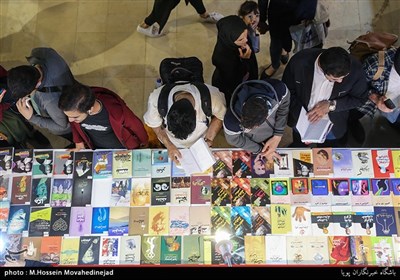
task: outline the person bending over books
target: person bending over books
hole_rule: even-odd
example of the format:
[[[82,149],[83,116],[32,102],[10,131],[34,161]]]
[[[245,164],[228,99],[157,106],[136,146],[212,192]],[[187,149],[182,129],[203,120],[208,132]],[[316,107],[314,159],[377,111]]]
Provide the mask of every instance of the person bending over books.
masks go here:
[[[239,148],[249,151],[256,154],[262,153],[267,160],[280,159],[280,157],[276,150],[281,140],[286,125],[289,109],[290,93],[284,83],[276,79],[266,79],[265,81],[259,80],[252,80],[244,82],[238,86],[232,95],[230,106],[224,118],[224,132],[227,142],[233,146]]]
[[[368,92],[366,78],[360,62],[354,58],[344,49],[340,47],[332,47],[327,49],[306,49],[298,52],[291,58],[283,73],[282,81],[286,84],[291,94],[290,107],[288,125],[293,128],[293,140],[292,147],[304,147],[307,142],[303,143],[299,133],[295,127],[299,118],[302,107],[306,109],[308,119],[312,124],[324,118],[329,117],[333,125],[324,142],[316,145],[322,147],[337,147],[342,145],[345,139],[345,135],[347,130],[347,120],[351,109],[361,106],[368,100]]]
[[[135,115],[121,98],[115,93],[105,88],[95,87],[90,87],[76,82],[74,85],[64,87],[60,96],[58,106],[65,114],[70,122],[73,135],[73,140],[75,144],[75,152],[85,148],[92,149],[134,149],[147,146],[148,142],[148,136],[141,120]]]
[[[160,102],[158,102],[162,87],[155,89],[150,95],[148,101],[148,108],[143,117],[145,124],[152,129],[162,144],[167,148],[169,157],[177,164],[179,164],[179,160],[182,156],[178,148],[188,148],[194,144],[199,138],[203,137],[210,148],[217,134],[222,128],[222,121],[226,111],[226,106],[224,94],[219,91],[218,88],[206,84],[210,92],[211,100],[211,117],[207,117],[202,108],[201,94],[198,88],[194,85],[189,83],[178,84],[171,89],[168,96],[167,113],[164,118],[159,111]]]

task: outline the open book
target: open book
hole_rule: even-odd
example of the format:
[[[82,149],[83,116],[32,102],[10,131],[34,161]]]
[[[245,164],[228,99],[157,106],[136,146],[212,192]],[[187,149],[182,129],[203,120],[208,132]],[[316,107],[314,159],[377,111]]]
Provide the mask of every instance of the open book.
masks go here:
[[[179,149],[182,156],[180,160],[181,167],[184,169],[187,174],[197,173],[201,173],[205,171],[211,167],[216,161],[213,155],[211,150],[208,145],[203,138],[199,138],[190,148],[186,149]]]
[[[296,127],[299,132],[301,136],[302,142],[307,143],[305,142],[316,143],[323,143],[327,135],[331,129],[333,125],[328,116],[325,117],[316,122],[312,123],[308,120],[307,114],[306,110],[302,107],[298,121]]]

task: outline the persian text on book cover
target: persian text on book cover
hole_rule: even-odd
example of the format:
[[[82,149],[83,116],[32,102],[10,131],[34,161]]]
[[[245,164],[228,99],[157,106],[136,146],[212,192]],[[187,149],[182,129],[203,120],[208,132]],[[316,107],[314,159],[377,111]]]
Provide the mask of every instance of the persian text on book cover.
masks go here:
[[[104,178],[102,179],[93,179],[92,182],[91,204],[92,207],[109,207],[111,206],[112,188],[112,178]]]
[[[392,237],[371,236],[372,261],[372,264],[375,265],[383,267],[391,267],[395,265],[395,260],[392,242]]]
[[[45,236],[42,238],[41,249],[40,251],[41,253],[40,261],[46,263],[52,263],[56,264],[59,263],[60,259],[61,247],[62,237],[60,236]]]
[[[278,162],[274,162],[274,173],[270,175],[272,176],[270,177],[294,177],[293,159],[292,154],[290,150],[281,149],[277,149],[276,151],[280,156],[280,158]]]
[[[190,205],[191,185],[191,178],[189,175],[188,177],[184,176],[185,177],[171,177],[171,205]]]
[[[307,255],[306,238],[302,236],[287,236],[286,239],[286,247],[287,263],[290,265],[304,265],[308,263],[307,260]]]
[[[169,234],[172,235],[189,235],[190,233],[189,220],[190,217],[189,206],[181,205],[177,206],[170,206],[169,209]]]
[[[288,236],[282,235],[269,235],[265,236],[265,241],[266,263],[268,264],[281,265],[286,265],[287,263],[286,246],[286,237]]]
[[[265,237],[263,236],[255,236],[246,235],[244,238],[245,250],[245,254],[246,264],[265,264],[266,262],[265,241]]]
[[[171,197],[171,186],[170,177],[159,177],[155,178],[152,178],[151,181],[151,205],[153,206],[166,205],[170,203]]]
[[[332,210],[334,227],[334,235],[343,236],[347,236],[354,235],[354,228],[353,215],[352,208],[349,204],[344,206],[332,206]]]
[[[114,179],[119,178],[128,178],[132,177],[132,171],[133,167],[132,162],[132,150],[116,150],[118,151],[113,151],[112,170],[112,176]]]
[[[152,178],[163,177],[167,177],[171,176],[171,161],[168,155],[168,150],[164,149],[160,150],[152,150],[152,169],[151,176]]]
[[[395,235],[398,233],[397,231],[395,214],[395,210],[393,207],[387,206],[374,206],[375,220],[376,232],[376,236],[390,236]]]
[[[390,179],[386,178],[382,178],[378,179],[374,178],[370,180],[372,192],[372,204],[375,206],[393,206],[393,202],[391,194],[391,190],[392,188]]]
[[[26,259],[38,261],[40,260],[40,251],[41,247],[42,237],[22,237],[21,251],[25,251],[20,255],[20,260],[24,260]]]
[[[353,212],[354,234],[351,235],[368,236],[376,236],[375,215],[373,206],[353,206],[352,209]]]
[[[167,206],[153,206],[149,208],[149,235],[165,235],[169,234],[169,207]]]
[[[372,149],[371,151],[373,167],[374,175],[375,178],[387,178],[394,177],[394,168],[393,163],[392,154],[390,149]]]
[[[141,241],[141,254],[140,261],[141,259],[141,264],[160,264],[161,252],[161,236],[142,236]]]
[[[211,199],[211,204],[215,206],[223,206],[230,205],[231,201],[231,194],[230,179],[228,178],[212,178],[211,181],[211,190],[212,194]]]
[[[229,234],[231,234],[231,207],[225,206],[212,206],[211,209],[211,234],[216,235],[214,234],[219,234],[219,232],[223,232]]]
[[[291,206],[287,204],[271,204],[271,230],[272,234],[278,234],[287,235],[291,233],[292,232],[291,215]]]
[[[73,190],[71,202],[71,206],[86,206],[91,205],[92,187],[92,179],[79,178],[75,178],[73,181]]]
[[[392,158],[393,162],[394,172],[396,178],[400,178],[400,149],[391,149]]]
[[[371,150],[367,150],[365,149],[363,150],[351,150],[353,167],[353,175],[350,177],[367,178],[372,178],[374,177],[374,173]]]
[[[346,177],[348,178],[353,176],[353,171],[352,154],[350,149],[343,149],[333,148],[332,151],[333,166],[334,176],[337,177]]]
[[[350,236],[350,242],[351,260],[351,264],[356,265],[372,265],[372,250],[371,237],[369,236],[359,236],[355,235],[357,236]]]
[[[110,208],[108,207],[93,207],[92,210],[92,222],[91,233],[94,234],[106,234],[108,233],[110,216]]]
[[[250,178],[252,174],[251,169],[251,154],[249,151],[241,150],[233,150],[232,153],[232,170],[233,176],[239,177],[241,178],[245,178],[249,177]]]
[[[10,251],[13,252],[17,252],[21,250],[22,240],[22,235],[20,234],[8,234],[0,233],[0,237],[2,238],[4,248],[6,248]],[[20,257],[17,255],[11,255],[4,249],[0,251],[0,264],[3,266],[6,262],[6,258],[8,259],[11,257],[15,257],[13,258],[17,259]]]
[[[182,264],[204,264],[204,237],[201,235],[186,235],[182,236]]]
[[[213,177],[216,178],[227,178],[232,176],[232,151],[230,150],[213,150],[212,152],[216,160],[216,161],[213,166]]]
[[[120,254],[120,261],[119,259],[120,264],[127,264],[138,265],[140,264],[141,240],[141,236],[139,235],[135,235],[131,236],[121,236]]]
[[[141,235],[148,234],[149,226],[149,207],[147,206],[141,206],[139,207],[130,207],[129,212],[130,212],[129,217],[129,235]]]
[[[31,194],[31,176],[25,175],[21,175],[23,176],[14,176],[12,179],[11,205],[18,204],[30,204]]]
[[[235,177],[231,179],[231,185],[230,183],[231,191],[231,202],[232,206],[243,206],[250,205],[251,203],[250,196],[251,198],[251,188],[250,179],[248,178],[243,178]]]
[[[80,236],[87,235],[91,234],[92,214],[92,212],[93,212],[91,207],[71,207],[71,212],[70,225],[69,232],[70,236]]]
[[[350,184],[350,182],[348,178],[332,178],[328,180],[330,180],[330,184],[332,192],[332,205],[351,205]]]
[[[312,148],[313,159],[314,167],[314,176],[323,177],[332,177],[333,175],[333,165],[332,152],[332,148]]]
[[[60,257],[60,265],[78,265],[79,253],[80,238],[78,237],[63,237],[62,240],[61,250]]]
[[[49,234],[51,236],[62,236],[67,235],[69,234],[69,230],[71,211],[71,207],[53,207],[51,213],[50,231]]]
[[[3,148],[0,148],[0,175],[10,175],[12,172],[12,168],[14,149],[13,147],[7,147]]]
[[[190,187],[191,193],[190,197],[191,199],[191,204],[210,204],[211,200],[211,176],[207,175],[192,175],[191,178],[191,189]]]
[[[254,236],[264,236],[268,234],[271,234],[271,207],[272,206],[269,205],[265,206],[252,206],[251,211],[251,215],[252,225],[251,229],[253,237]]]
[[[134,149],[136,150],[132,150],[133,164],[132,176],[135,177],[151,177],[151,149]]]
[[[109,222],[108,235],[111,236],[115,236],[128,235],[129,225],[129,214],[128,208],[119,206],[120,207],[110,207],[110,213]]]
[[[23,234],[24,236],[28,236],[28,229],[30,218],[30,206],[28,205],[11,205],[9,209],[9,218],[8,223],[7,234]]]
[[[329,255],[329,262],[330,264],[339,265],[346,265],[351,264],[350,240],[349,236],[328,236],[328,246],[330,254]]]
[[[270,179],[271,191],[271,203],[274,204],[290,204],[291,200],[290,195],[290,188],[289,179],[287,178],[272,178]]]
[[[112,177],[112,173],[113,151],[111,150],[97,150],[93,152],[93,179],[110,178]]]
[[[120,236],[101,236],[100,243],[100,247],[99,264],[102,265],[115,265],[119,264],[119,261],[120,257],[119,257],[121,241]]]
[[[331,236],[334,234],[333,215],[331,210],[331,206],[315,206],[311,207],[311,217],[312,235],[315,236]]]
[[[81,236],[80,239],[79,251],[78,264],[81,265],[88,265],[99,264],[100,246],[100,236]]]
[[[209,205],[194,205],[196,206],[191,206],[189,212],[189,218],[190,234],[198,234],[207,235],[211,234],[211,206]]]
[[[350,178],[351,197],[351,201],[353,206],[363,206],[372,205],[372,193],[370,190],[370,180],[366,178],[352,178],[351,180]]]
[[[110,205],[111,207],[116,206],[128,207],[130,206],[131,196],[131,180],[130,178],[128,179],[112,179],[111,184],[111,190]]]
[[[50,224],[52,208],[48,207],[31,207],[31,210],[29,224],[29,236],[33,237],[34,236],[48,236],[49,234],[50,228]]]
[[[395,261],[394,260],[396,266],[400,265],[400,237],[398,236],[392,236],[392,241],[393,249],[394,253]]]
[[[151,196],[152,188],[151,184],[151,179],[150,177],[148,178],[132,178],[131,181],[131,193],[130,206],[149,206],[151,201]]]
[[[72,152],[64,150],[55,150],[53,160],[54,160],[53,171],[53,176],[55,177],[72,178],[73,174],[74,166],[74,152]]]
[[[32,176],[35,177],[51,177],[53,173],[53,150],[34,150],[33,155],[33,167]]]
[[[166,236],[162,236],[161,239],[161,252],[160,263],[163,264],[180,264],[181,262],[182,241],[182,237],[181,236],[173,235],[170,235]]]
[[[311,218],[311,213],[310,206],[308,205],[292,205],[291,208],[292,213],[293,213],[291,217],[292,227],[292,235],[297,236],[305,236],[312,235]]]
[[[49,206],[51,189],[51,178],[45,177],[41,177],[43,178],[33,178],[32,181],[31,202],[31,206]]]
[[[269,160],[265,157],[263,153],[259,152],[261,153],[255,154],[251,153],[251,162],[252,178],[266,178],[273,177],[270,175],[273,175],[274,171],[274,161],[273,159],[269,159]]]
[[[332,201],[332,195],[330,190],[329,183],[328,179],[324,178],[309,178],[309,183],[312,195],[311,196],[311,205],[316,206],[324,206],[331,205]]]
[[[271,202],[270,198],[271,194],[270,183],[270,179],[264,178],[252,178],[250,179],[251,191],[251,204],[254,206],[265,206],[270,204]]]
[[[313,157],[312,150],[310,149],[295,149],[291,151],[293,160],[294,177],[312,177],[313,175],[314,170]]]
[[[32,175],[33,155],[33,149],[14,149],[13,161],[13,165],[12,172],[15,174],[22,174],[31,176]]]
[[[305,240],[306,250],[306,263],[312,265],[325,265],[329,264],[329,257],[328,240],[326,236],[307,236]]]
[[[311,193],[309,185],[309,179],[307,178],[301,177],[298,177],[294,178],[290,178],[290,185],[291,192],[290,197],[292,206],[294,203],[295,205],[300,204],[307,204],[311,202]]]
[[[244,236],[251,233],[252,224],[251,219],[251,210],[250,206],[232,206],[231,209],[231,231],[234,235],[239,236]]]
[[[78,151],[80,152],[75,152],[74,162],[75,160],[74,169],[74,175],[73,173],[74,178],[81,178],[92,179],[93,172],[92,168],[93,162],[93,151]]]
[[[228,265],[228,257],[230,262],[230,263],[234,265],[238,265],[245,264],[244,242],[244,238],[233,235],[229,240],[222,243],[218,241],[218,238],[211,241],[211,258],[212,264],[223,264]],[[223,255],[224,250],[221,244],[225,244],[223,243],[227,242],[231,248],[231,256]]]

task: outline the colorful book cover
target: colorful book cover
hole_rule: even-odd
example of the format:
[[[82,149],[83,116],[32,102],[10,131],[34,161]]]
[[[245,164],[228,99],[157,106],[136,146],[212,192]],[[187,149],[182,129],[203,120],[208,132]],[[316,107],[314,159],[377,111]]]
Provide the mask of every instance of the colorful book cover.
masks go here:
[[[196,205],[194,206],[190,206],[189,217],[190,234],[195,235],[199,234],[204,235],[210,235],[211,233],[211,206],[209,205]]]
[[[20,259],[23,260],[27,259],[32,260],[39,261],[40,259],[40,253],[42,238],[40,237],[22,237],[21,246],[21,251],[24,251],[21,255]]]
[[[328,179],[318,178],[309,178],[309,183],[312,195],[311,198],[311,205],[316,206],[324,206],[331,205],[332,195],[329,187],[329,183]]]
[[[375,215],[373,206],[353,206],[352,208],[353,214],[352,221],[353,219],[354,234],[351,235],[366,236],[376,236]]]
[[[366,178],[362,178],[364,179],[350,179],[351,197],[351,201],[353,206],[363,206],[372,205],[372,198],[370,190],[370,186],[369,182],[370,180]]]
[[[312,148],[313,161],[314,165],[314,176],[325,177],[329,177],[333,176],[333,165],[332,152],[332,148]]]
[[[291,192],[290,196],[291,200],[291,204],[307,204],[311,202],[311,193],[309,185],[309,179],[307,178],[298,177],[296,178],[291,178],[290,181],[291,188],[290,186]]]
[[[171,179],[172,183],[171,190],[171,205],[190,205],[191,197],[190,199],[191,191],[191,178],[189,175],[188,177],[184,176],[185,177],[172,177]]]
[[[271,207],[271,233],[274,234],[278,234],[287,235],[291,233],[292,232],[291,213],[291,206],[286,204],[272,204]]]
[[[394,175],[394,171],[392,155],[390,149],[371,149],[372,161],[373,165],[374,177],[377,178],[386,178],[393,177]]]
[[[2,247],[8,249],[6,250],[2,249],[1,251],[0,249],[0,263],[3,267],[7,261],[8,264],[10,257],[11,259],[19,260],[21,255],[17,253],[21,250],[22,242],[22,234],[10,234],[0,233],[0,237],[3,243]],[[16,254],[11,253],[16,251]]]
[[[332,179],[329,179],[332,192],[332,205],[351,205],[350,184],[350,182],[348,178],[336,178]]]
[[[72,178],[73,174],[74,166],[74,152],[72,152],[65,150],[56,150],[54,151],[54,155],[53,176],[55,177]]]
[[[33,155],[33,149],[14,149],[13,162],[13,166],[12,171],[15,175],[16,174],[32,175]]]
[[[113,151],[111,150],[97,150],[93,152],[93,168],[92,172],[93,176],[93,179],[110,178],[112,177],[112,171]]]
[[[168,236],[162,236],[161,239],[161,250],[160,263],[163,264],[181,264],[182,239],[182,237],[180,236],[174,235],[170,235]]]
[[[350,239],[351,262],[351,264],[356,265],[372,265],[372,247],[371,240],[370,236],[351,236]]]
[[[143,235],[148,234],[149,230],[149,207],[147,206],[141,206],[139,207],[130,207],[129,212],[130,212],[129,217],[129,235]]]
[[[231,231],[234,235],[238,236],[242,236],[242,237],[248,234],[251,234],[252,225],[251,216],[251,210],[250,206],[232,206],[231,209]]]
[[[33,153],[33,167],[32,176],[35,177],[41,177],[45,176],[47,177],[51,177],[53,173],[53,150],[34,150]]]
[[[243,150],[236,150],[232,151],[232,175],[241,178],[245,178],[249,177],[250,178],[252,174],[251,167],[251,153],[247,151]]]
[[[164,149],[162,150],[152,150],[152,168],[151,177],[154,178],[163,177],[167,177],[171,176],[171,161],[168,155],[168,150]]]
[[[211,202],[211,176],[207,175],[192,175],[191,178],[191,204],[210,204]]]
[[[33,237],[34,236],[49,236],[50,226],[52,207],[31,207],[30,217],[29,222],[29,236]]]
[[[234,177],[231,181],[231,202],[232,206],[243,206],[250,205],[251,203],[251,188],[250,179],[248,178],[244,178]]]
[[[328,265],[329,263],[329,257],[328,240],[326,236],[307,236],[305,241],[306,251],[306,263],[312,265]]]
[[[286,265],[287,263],[286,246],[286,236],[284,235],[268,235],[266,236],[265,237],[265,242],[266,262],[267,264],[280,265]]]
[[[132,178],[131,181],[131,193],[130,206],[149,206],[151,201],[152,185],[151,179],[150,177],[148,178]]]
[[[60,236],[46,236],[42,238],[41,247],[41,254],[40,261],[44,262],[45,263],[49,263],[58,264],[60,260],[61,247],[62,237]]]
[[[287,263],[290,265],[304,265],[308,263],[307,259],[307,255],[306,238],[302,236],[287,236],[286,239],[286,249]]]
[[[397,207],[400,206],[400,178],[394,178],[390,179],[391,190],[391,194],[393,206]]]
[[[78,261],[78,265],[94,265],[99,264],[100,248],[100,236],[81,236],[80,238],[79,251]]]
[[[218,232],[222,232],[226,233],[231,234],[231,207],[225,206],[212,206],[211,209],[211,234],[215,235],[220,233]]]
[[[200,235],[185,235],[183,236],[182,237],[182,264],[194,264],[192,265],[200,264],[204,264],[204,236]]]
[[[376,231],[376,236],[389,236],[396,235],[397,231],[394,208],[389,206],[390,207],[384,206],[374,206],[375,219]]]
[[[332,236],[334,233],[333,216],[331,208],[331,206],[315,206],[311,207],[311,217],[312,235],[315,236]]]
[[[49,206],[50,201],[51,179],[52,178],[44,177],[42,178],[33,178],[32,181],[31,203],[31,206]]]
[[[149,235],[165,235],[169,234],[169,207],[167,206],[159,206],[155,207],[150,207],[149,210]]]
[[[244,237],[233,236],[226,240],[218,240],[218,238],[211,241],[211,260],[212,264],[217,265],[238,265],[245,264],[245,262]],[[225,253],[226,244],[231,250],[230,254]]]
[[[119,206],[128,207],[130,206],[131,198],[131,179],[113,179],[111,182],[111,189],[110,206]]]
[[[349,177],[366,178],[372,178],[374,177],[374,173],[371,150],[363,149],[365,150],[351,150],[353,167],[353,175]]]
[[[313,175],[314,169],[312,149],[295,149],[291,151],[292,153],[293,163],[294,173],[294,177],[312,177]]]
[[[211,181],[211,194],[212,192],[211,200],[211,204],[214,206],[226,206],[231,204],[231,195],[230,190],[231,192],[230,181],[232,181],[228,178],[212,178]]]
[[[172,235],[189,235],[190,233],[189,221],[190,217],[189,206],[181,205],[179,206],[170,206],[169,213],[169,234]]]
[[[93,179],[92,182],[92,186],[91,201],[90,203],[92,207],[110,207],[111,203],[112,191],[112,183],[113,179],[111,178],[103,178],[101,179]]]
[[[174,177],[190,177],[190,172],[186,172],[182,165],[180,164],[176,164],[173,160],[171,163],[171,176]],[[150,174],[149,178],[151,176]]]
[[[13,159],[14,149],[13,147],[3,147],[5,148],[0,148],[0,176],[3,175],[10,175],[12,172]]]
[[[12,177],[8,175],[3,175],[5,176],[0,176],[0,202],[3,201],[10,201],[11,197],[12,187],[11,183],[12,181]]]
[[[335,265],[347,265],[351,264],[350,238],[349,236],[328,236],[328,246],[330,254],[329,255],[329,263]]]
[[[119,264],[120,256],[119,257],[121,242],[120,236],[101,236],[100,243],[100,247],[99,264],[102,265],[117,265]]]
[[[8,201],[0,201],[0,232],[6,232],[8,224],[10,207],[10,202]]]
[[[71,207],[70,221],[70,225],[69,232],[70,236],[77,236],[90,235],[91,233],[92,213],[93,211],[91,207]]]
[[[141,256],[140,258],[141,264],[160,264],[161,252],[161,236],[142,236],[141,241]]]
[[[136,149],[132,151],[133,163],[133,169],[132,173],[133,177],[151,177],[151,149]]]
[[[170,177],[158,177],[156,178],[151,178],[151,204],[152,206],[165,205],[169,204],[171,200],[171,194]]]
[[[265,237],[263,236],[256,236],[246,235],[248,236],[244,236],[245,252],[246,265],[247,264],[255,264],[253,265],[261,264],[265,264],[266,262],[265,241]]]
[[[131,265],[139,265],[140,263],[141,245],[141,236],[139,235],[134,235],[132,236],[121,236],[120,255],[119,253],[120,257],[119,263],[122,265],[126,264]]]
[[[400,149],[391,149],[392,158],[393,162],[394,172],[396,174],[394,174],[396,178],[400,178]]]
[[[62,241],[60,256],[60,265],[76,265],[78,264],[79,254],[80,238],[78,237],[64,237],[63,236]]]
[[[252,178],[269,178],[274,172],[274,163],[273,159],[269,160],[261,153],[257,154],[251,154],[252,174]]]
[[[30,206],[28,205],[12,205],[10,206],[9,215],[9,219],[8,223],[7,234],[24,234],[24,236],[28,236],[28,229],[30,218]]]
[[[392,242],[392,237],[386,236],[388,237],[377,236],[373,236],[371,237],[372,251],[372,264],[375,265],[383,267],[391,267],[395,265],[395,259]]]
[[[265,206],[252,206],[251,209],[251,220],[252,224],[251,228],[251,232],[253,236],[264,236],[268,234],[271,234],[271,207],[272,206],[269,205]]]
[[[52,182],[52,189],[50,199],[50,206],[53,207],[67,207],[71,206],[72,198],[73,183],[73,179],[63,179],[59,178],[59,179],[54,178]]]
[[[124,207],[110,207],[110,210],[108,234],[110,236],[115,236],[128,235],[129,229],[129,214],[128,208]]]
[[[265,206],[270,204],[271,202],[270,198],[271,194],[270,184],[270,180],[266,178],[252,178],[250,179],[251,191],[251,204],[254,206]]]
[[[352,154],[350,149],[343,149],[333,148],[332,151],[333,167],[334,175],[337,177],[348,177],[348,178],[353,176],[353,171]]]
[[[24,176],[14,176],[12,179],[11,204],[16,204],[30,204],[31,196],[31,176],[27,175],[22,175]]]
[[[272,178],[270,179],[271,189],[271,203],[274,204],[290,204],[291,200],[290,195],[291,190],[290,189],[289,179],[287,178]]]
[[[51,213],[50,230],[49,235],[52,236],[61,236],[68,235],[69,233],[69,228],[71,216],[71,207],[53,207]]]
[[[108,207],[93,207],[92,210],[92,220],[91,233],[94,234],[106,234],[108,233],[110,217],[110,208]]]
[[[291,208],[292,213],[293,213],[291,217],[292,231],[292,235],[297,236],[308,236],[312,235],[311,208],[307,205],[292,205]]]
[[[93,172],[92,168],[93,162],[93,151],[78,151],[80,152],[75,152],[75,156],[74,161],[75,161],[74,166],[74,170],[73,177],[75,178],[79,178],[92,179]]]
[[[293,159],[291,151],[290,151],[283,149],[277,149],[276,152],[280,155],[280,159],[275,162],[274,163],[274,172],[273,177],[294,177],[294,174]],[[272,173],[271,176],[272,178]]]
[[[232,171],[233,165],[232,167],[233,162],[232,161],[232,151],[230,150],[213,150],[212,152],[216,160],[216,161],[213,166],[213,177],[216,178],[227,178],[232,176]]]
[[[71,206],[86,206],[91,205],[92,187],[92,179],[79,178],[75,178],[73,181],[73,190],[71,202]]]
[[[375,178],[370,180],[371,184],[372,194],[372,204],[375,206],[393,206],[393,202],[391,194],[391,190],[392,188],[390,179],[386,178],[375,179]]]
[[[112,176],[114,179],[121,178],[128,178],[132,177],[133,167],[132,150],[115,150],[114,152],[113,150],[112,171]]]
[[[353,214],[351,205],[346,205],[344,206],[332,206],[332,210],[334,227],[334,235],[343,236],[347,236],[354,235],[354,231]]]

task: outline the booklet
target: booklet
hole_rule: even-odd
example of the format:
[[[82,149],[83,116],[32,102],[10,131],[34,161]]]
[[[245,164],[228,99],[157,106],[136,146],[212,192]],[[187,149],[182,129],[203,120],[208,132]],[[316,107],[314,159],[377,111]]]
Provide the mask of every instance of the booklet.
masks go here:
[[[316,122],[312,123],[308,120],[307,113],[304,107],[302,107],[296,127],[299,132],[301,136],[302,142],[307,143],[305,142],[314,143],[323,143],[326,137],[333,125],[328,116],[325,117]]]
[[[190,148],[186,149],[180,149],[182,157],[180,160],[181,167],[184,169],[186,174],[201,173],[205,172],[208,169],[216,162],[211,150],[208,145],[203,138],[199,138]]]

